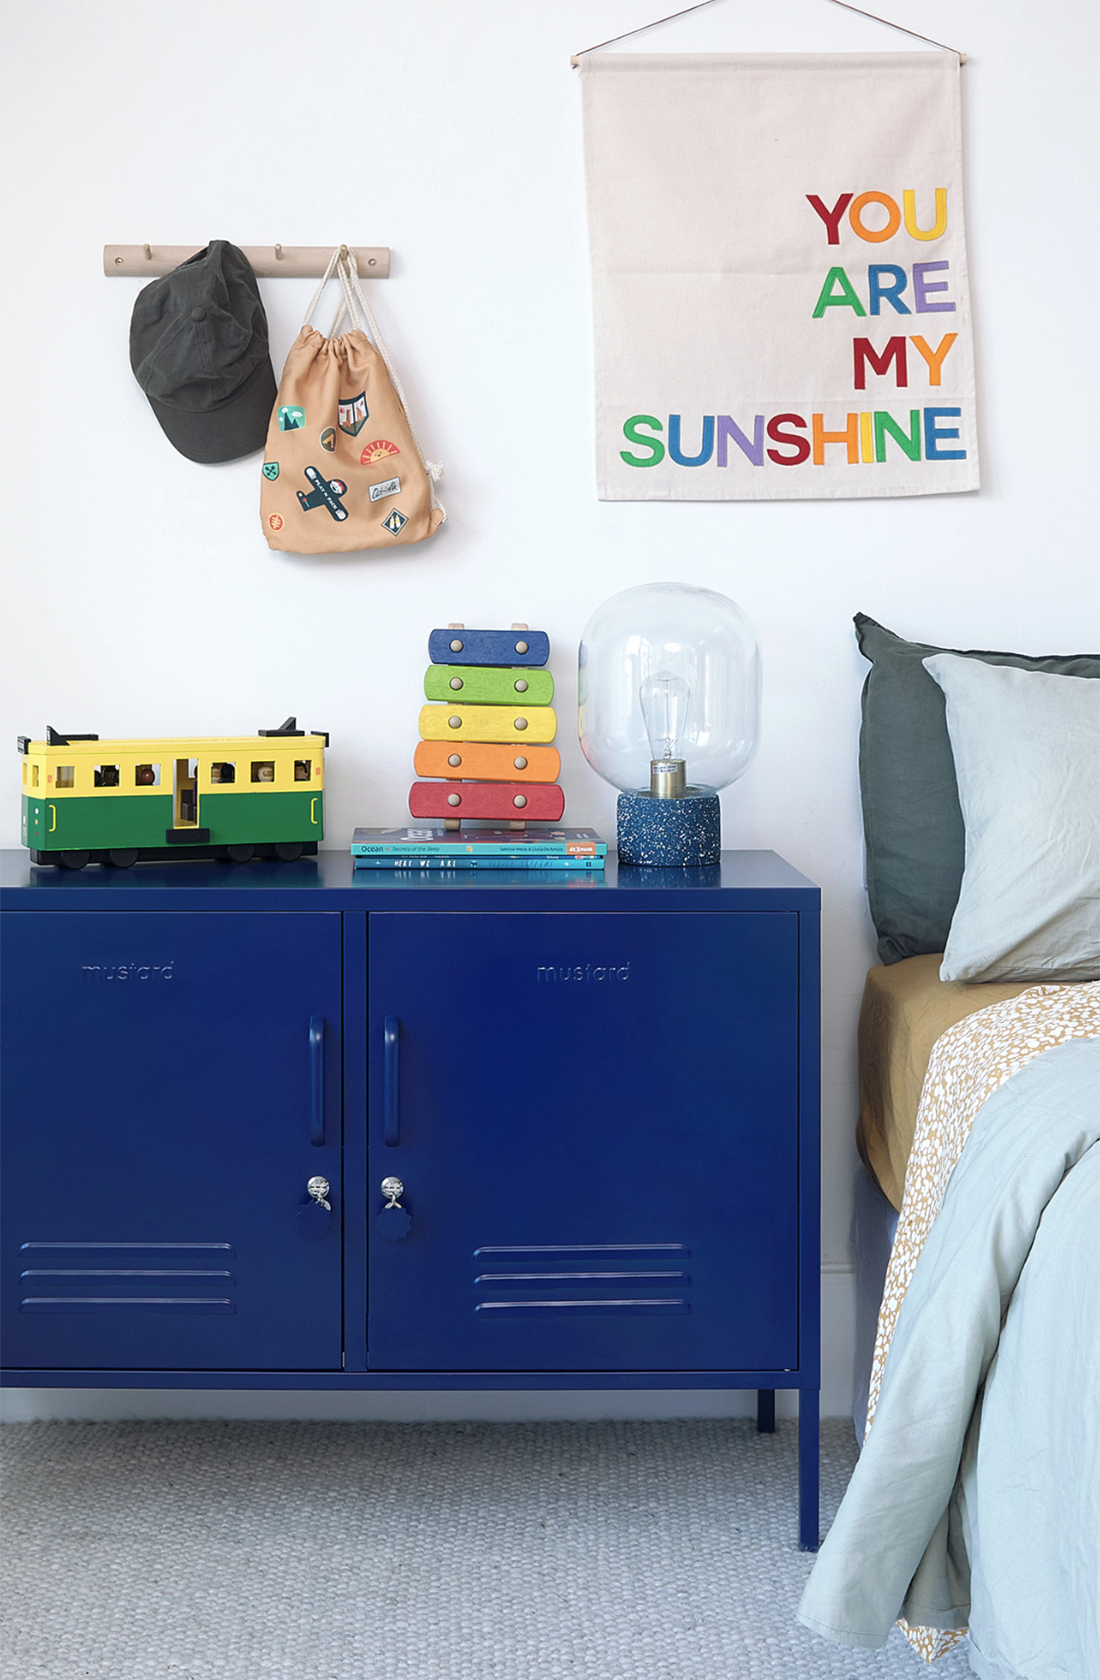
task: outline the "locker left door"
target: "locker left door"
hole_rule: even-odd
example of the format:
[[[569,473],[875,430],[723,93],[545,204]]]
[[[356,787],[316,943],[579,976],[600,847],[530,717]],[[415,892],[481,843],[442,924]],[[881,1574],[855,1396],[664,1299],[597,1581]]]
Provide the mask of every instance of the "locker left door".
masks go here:
[[[341,1365],[341,917],[332,913],[32,912],[4,916],[4,1154],[2,1239],[4,1362],[8,1367],[108,1369],[334,1369]],[[329,1181],[328,1218],[306,1188],[312,1177]]]

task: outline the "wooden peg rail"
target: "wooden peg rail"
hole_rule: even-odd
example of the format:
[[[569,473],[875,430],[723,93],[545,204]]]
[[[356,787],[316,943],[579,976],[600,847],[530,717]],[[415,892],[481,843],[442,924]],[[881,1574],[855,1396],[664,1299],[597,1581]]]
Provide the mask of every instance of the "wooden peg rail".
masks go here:
[[[203,249],[205,245],[171,246],[138,245],[105,245],[103,257],[104,274],[108,276],[138,276],[157,277],[168,273]],[[321,278],[336,246],[319,247],[276,246],[247,246],[241,247],[257,277]],[[390,251],[388,247],[353,247],[347,247],[355,256],[360,278],[385,278],[389,277]]]

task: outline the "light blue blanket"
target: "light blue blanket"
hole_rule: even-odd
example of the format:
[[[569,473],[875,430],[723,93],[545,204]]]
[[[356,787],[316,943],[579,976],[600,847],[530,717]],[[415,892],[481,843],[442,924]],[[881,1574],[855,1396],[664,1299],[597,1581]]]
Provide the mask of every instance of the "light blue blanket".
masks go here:
[[[819,1634],[854,1647],[880,1648],[899,1614],[912,1625],[971,1629],[970,1665],[985,1680],[1098,1680],[1100,1664],[1100,1039],[1067,1041],[1037,1057],[990,1097],[977,1117],[916,1267],[895,1328],[873,1427],[799,1606],[799,1620]]]

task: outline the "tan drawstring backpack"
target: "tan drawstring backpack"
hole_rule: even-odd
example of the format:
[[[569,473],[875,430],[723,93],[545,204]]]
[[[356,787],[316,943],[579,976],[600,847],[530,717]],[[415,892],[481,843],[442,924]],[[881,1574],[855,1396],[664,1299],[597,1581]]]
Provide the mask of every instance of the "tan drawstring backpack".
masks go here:
[[[342,247],[334,253],[285,364],[269,426],[262,473],[261,514],[264,533],[271,549],[307,554],[359,551],[415,543],[432,535],[447,517],[434,492],[443,467],[425,461],[409,416],[401,385],[359,281],[354,253]],[[324,288],[334,272],[340,280],[344,297],[327,339],[310,324]],[[336,336],[346,313],[352,330]],[[359,309],[370,330],[370,339],[361,324]]]

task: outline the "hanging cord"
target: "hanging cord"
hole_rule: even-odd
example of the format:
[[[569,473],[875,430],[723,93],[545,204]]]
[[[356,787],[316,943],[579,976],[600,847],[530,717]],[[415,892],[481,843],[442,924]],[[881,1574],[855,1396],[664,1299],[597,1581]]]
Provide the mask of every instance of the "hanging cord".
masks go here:
[[[312,325],[312,319],[326,286],[332,278],[339,278],[342,289],[342,297],[327,336],[330,340],[336,337],[346,314],[350,317],[352,324],[355,325],[354,302],[345,270],[345,262],[349,254],[355,260],[347,246],[341,245],[334,250],[308,308],[303,325]]]
[[[428,477],[431,510],[439,509],[446,520],[446,512],[435,493],[435,484],[445,473],[441,463],[427,460],[414,425],[399,377],[386,347],[372,309],[364,294],[359,276],[354,252],[348,249],[345,256],[338,252],[338,271],[344,293],[344,298],[334,324],[334,332],[346,313],[352,330],[369,331],[368,335],[382,358],[399,401],[422,464]],[[357,303],[367,327],[363,326],[357,315]]]
[[[671,21],[712,3],[714,0],[697,0],[697,3],[660,19],[650,22],[630,31],[596,44],[571,57],[570,62],[572,67],[578,67],[580,57],[584,56],[605,46],[611,45],[666,22]]]
[[[967,54],[938,41],[911,30],[890,20],[882,18],[848,4],[846,0],[831,0],[829,1],[857,14],[879,22],[899,32],[904,33],[912,38],[919,39],[940,49],[957,55],[961,66],[967,62]]]
[[[361,330],[356,314],[354,297],[352,292],[344,254],[345,248],[341,248],[336,272],[341,285],[342,297],[328,334],[329,339],[335,339],[347,318],[349,330]]]
[[[324,290],[336,271],[340,261],[342,247],[337,247],[333,252],[319,284],[308,307],[304,320],[303,325],[308,326],[312,324],[312,319]],[[342,304],[340,313],[337,317],[338,322],[346,305]],[[329,337],[334,336],[330,331]]]
[[[658,19],[588,48],[570,58],[571,67],[578,67],[580,58],[605,46],[611,45],[664,23],[668,22],[711,4],[714,0],[697,0],[697,3],[665,17]],[[926,42],[943,50],[957,54],[960,64],[967,63],[967,55],[938,41],[849,4],[844,0],[830,0],[830,2],[912,37]]]

